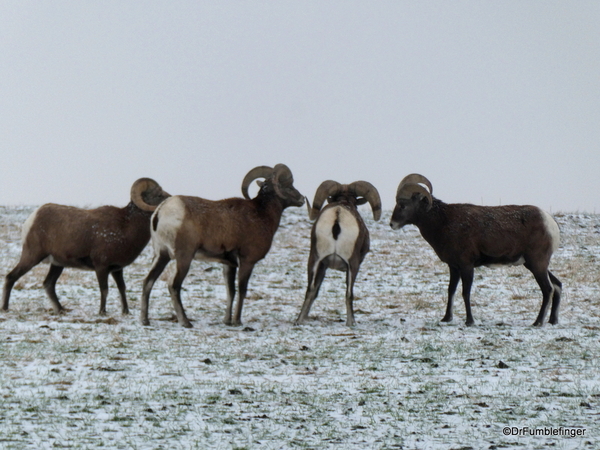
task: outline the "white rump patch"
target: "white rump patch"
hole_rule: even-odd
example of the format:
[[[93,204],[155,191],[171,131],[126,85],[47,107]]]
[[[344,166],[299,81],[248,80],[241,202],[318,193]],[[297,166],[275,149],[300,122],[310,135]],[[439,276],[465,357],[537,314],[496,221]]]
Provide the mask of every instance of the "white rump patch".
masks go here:
[[[21,232],[21,237],[22,243],[23,245],[29,232],[36,218],[38,212],[40,208],[37,208],[26,220],[23,224]]]
[[[552,245],[552,252],[554,253],[558,248],[560,244],[560,231],[558,226],[556,222],[552,216],[548,213],[540,209],[540,213],[541,213],[544,224],[548,232],[551,237]]]
[[[335,254],[341,258],[346,262],[350,259],[359,233],[359,226],[354,216],[343,207],[339,206],[327,209],[320,217],[317,223],[315,231],[316,235],[316,243],[319,259]],[[336,239],[334,239],[332,229],[337,218],[340,229],[340,233]]]
[[[175,242],[178,232],[182,225],[185,214],[185,205],[179,196],[171,196],[160,204],[153,214],[151,220],[151,232],[152,244],[156,256],[163,251],[167,250],[169,255],[172,260],[175,256]],[[154,224],[155,216],[158,216],[158,225],[156,230],[154,230]]]

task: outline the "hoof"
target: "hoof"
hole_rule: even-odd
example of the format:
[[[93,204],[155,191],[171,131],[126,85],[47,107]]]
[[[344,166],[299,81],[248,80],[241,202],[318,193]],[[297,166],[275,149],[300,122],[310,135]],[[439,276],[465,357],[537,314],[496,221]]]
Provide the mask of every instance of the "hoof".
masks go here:
[[[445,322],[447,323],[452,321],[453,319],[453,317],[451,316],[447,317],[449,316],[444,316],[441,320],[441,322]]]
[[[124,315],[125,316],[130,314],[130,313],[129,309],[123,309],[122,311],[122,315]]]
[[[193,328],[193,326],[189,321],[187,322],[181,323],[181,326],[185,328]]]
[[[149,326],[150,324],[149,320],[147,319],[142,319],[141,322],[142,325],[145,326]]]

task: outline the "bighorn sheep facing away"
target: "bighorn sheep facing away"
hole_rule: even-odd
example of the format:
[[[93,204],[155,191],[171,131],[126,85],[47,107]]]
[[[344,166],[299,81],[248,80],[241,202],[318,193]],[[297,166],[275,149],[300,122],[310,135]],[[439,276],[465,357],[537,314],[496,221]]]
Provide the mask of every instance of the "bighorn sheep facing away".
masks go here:
[[[22,233],[23,248],[20,260],[13,270],[5,276],[2,310],[8,310],[10,293],[16,281],[39,263],[45,261],[50,262],[50,269],[43,283],[44,288],[56,313],[62,312],[63,308],[55,292],[55,285],[65,267],[94,270],[100,286],[101,298],[99,313],[105,315],[108,290],[108,277],[110,273],[116,282],[121,297],[122,313],[127,315],[128,311],[123,273],[123,268],[131,264],[146,246],[150,238],[150,218],[157,205],[169,196],[153,179],[141,178],[134,183],[131,189],[131,202],[125,207],[104,206],[89,210],[54,204],[45,204],[34,211],[24,223]]]
[[[451,322],[454,295],[460,278],[462,282],[462,293],[465,304],[467,327],[474,324],[470,306],[470,294],[475,266],[524,265],[534,276],[542,291],[543,299],[540,311],[533,325],[542,326],[551,297],[552,304],[549,322],[557,325],[562,284],[548,269],[552,254],[558,248],[560,239],[558,225],[548,213],[534,206],[522,206],[512,205],[492,207],[467,204],[447,204],[433,197],[431,183],[423,175],[411,174],[402,180],[397,190],[396,203],[390,225],[395,230],[412,223],[418,227],[423,237],[432,247],[440,259],[449,266],[450,276],[447,307],[443,322]],[[428,186],[428,192],[421,184]]]
[[[311,246],[308,263],[308,285],[303,306],[295,324],[301,324],[307,317],[325,276],[327,268],[346,272],[346,292],[347,326],[355,325],[353,306],[353,289],[360,265],[370,248],[369,232],[356,206],[368,202],[371,206],[374,218],[377,222],[381,215],[381,201],[377,190],[373,185],[365,181],[357,181],[347,185],[329,179],[320,185],[315,195],[312,208],[308,208],[311,221],[316,219],[311,231]],[[327,199],[329,204],[321,210],[323,203]]]
[[[222,263],[227,290],[228,302],[224,322],[228,325],[241,325],[241,315],[248,284],[254,265],[265,257],[270,247],[284,209],[290,206],[302,206],[305,198],[293,187],[293,177],[289,168],[282,163],[273,167],[259,166],[251,170],[243,180],[242,191],[245,199],[231,198],[218,201],[212,201],[197,197],[181,196],[172,197],[162,204],[153,215],[151,228],[152,242],[155,254],[152,267],[143,284],[141,315],[142,324],[149,325],[148,312],[149,298],[153,285],[171,259],[176,259],[176,273],[168,286],[179,324],[188,328],[192,326],[186,315],[182,305],[180,291],[193,259],[210,260]],[[248,185],[257,178],[265,178],[265,182],[259,182],[260,188],[258,195],[252,200],[248,195]],[[237,269],[239,293],[235,315],[232,321],[232,307],[235,295],[235,278]]]

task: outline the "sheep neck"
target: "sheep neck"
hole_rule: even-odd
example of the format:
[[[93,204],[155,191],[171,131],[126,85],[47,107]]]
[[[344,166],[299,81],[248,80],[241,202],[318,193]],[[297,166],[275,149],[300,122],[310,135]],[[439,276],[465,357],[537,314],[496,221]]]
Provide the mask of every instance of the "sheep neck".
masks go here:
[[[433,198],[432,207],[428,212],[417,214],[413,223],[418,227],[420,232],[423,237],[434,249],[438,247],[438,243],[443,239],[443,229],[446,222],[448,205],[440,200]]]

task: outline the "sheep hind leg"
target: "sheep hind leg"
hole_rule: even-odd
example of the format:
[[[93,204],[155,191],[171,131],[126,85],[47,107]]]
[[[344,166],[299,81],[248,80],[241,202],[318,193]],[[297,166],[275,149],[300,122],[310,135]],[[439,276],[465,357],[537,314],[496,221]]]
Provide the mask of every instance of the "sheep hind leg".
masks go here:
[[[9,301],[11,292],[14,285],[18,280],[35,266],[41,262],[47,255],[43,255],[33,258],[24,258],[25,250],[24,250],[19,263],[5,277],[5,283],[3,289],[2,306],[2,310],[7,311],[9,306]]]
[[[129,311],[126,294],[126,286],[124,280],[123,273],[123,269],[112,271],[111,274],[117,286],[120,295],[122,310],[122,315],[128,315]]]
[[[49,271],[43,283],[43,287],[51,302],[54,312],[57,314],[64,312],[64,309],[60,303],[55,289],[56,283],[63,271],[64,267],[51,264]]]
[[[471,266],[471,268],[463,269],[461,272],[462,290],[462,294],[465,305],[466,319],[465,326],[474,326],[474,321],[471,310],[470,297],[470,293],[473,281],[474,275],[474,270]]]
[[[309,273],[309,279],[304,302],[298,317],[295,322],[295,325],[300,325],[307,319],[312,305],[318,294],[326,273],[326,266],[321,262],[317,262],[316,269],[312,269]]]
[[[246,296],[248,284],[251,275],[253,270],[254,264],[247,263],[241,262],[238,272],[238,285],[239,289],[238,299],[235,312],[233,319],[232,326],[241,326],[242,324],[241,318],[244,300]]]
[[[550,301],[553,296],[554,287],[550,280],[549,273],[547,270],[541,271],[533,271],[530,265],[524,265],[532,272],[542,292],[543,298],[541,307],[538,315],[533,325],[539,327],[543,326],[544,320]],[[557,310],[554,312],[557,313]]]
[[[549,321],[550,324],[554,325],[558,324],[558,316],[561,297],[562,291],[562,284],[558,278],[553,275],[549,270],[548,274],[553,285],[554,289],[552,297],[552,303],[550,316]]]
[[[192,257],[182,258],[177,260],[177,265],[176,272],[169,286],[169,290],[178,321],[180,325],[186,328],[192,328],[192,324],[187,317],[181,301],[181,288],[184,280],[189,270],[192,261]]]
[[[354,296],[353,291],[354,284],[357,276],[357,268],[354,269],[349,266],[347,272],[346,281],[347,285],[346,294],[346,302],[347,316],[346,325],[350,327],[356,325],[354,314],[353,305]]]
[[[453,307],[454,299],[456,291],[460,277],[460,273],[458,269],[450,267],[450,279],[448,289],[448,296],[446,312],[444,316],[441,320],[443,322],[451,322],[453,319]]]
[[[166,253],[162,253],[155,256],[150,272],[144,280],[143,285],[141,306],[140,309],[140,319],[143,326],[150,326],[148,315],[150,293],[155,282],[162,273],[167,265],[170,261],[170,256]]]
[[[223,267],[223,275],[225,279],[226,286],[227,292],[227,304],[225,316],[223,323],[226,325],[232,325],[232,309],[235,296],[236,292],[235,282],[236,278],[237,267],[232,265],[224,264]]]

